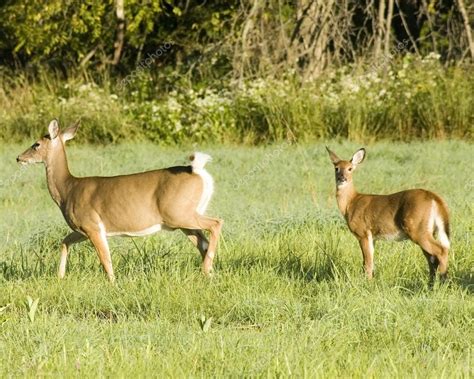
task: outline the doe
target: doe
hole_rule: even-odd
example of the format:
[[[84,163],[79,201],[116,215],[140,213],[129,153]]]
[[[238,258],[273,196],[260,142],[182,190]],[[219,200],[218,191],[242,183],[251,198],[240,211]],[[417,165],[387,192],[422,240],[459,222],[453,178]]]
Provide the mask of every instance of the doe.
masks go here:
[[[336,154],[326,147],[330,158],[335,168],[336,192],[338,207],[345,219],[350,230],[358,240],[362,252],[365,271],[369,279],[373,277],[374,265],[374,240],[378,239],[411,240],[420,246],[428,262],[430,275],[430,284],[433,284],[438,269],[442,281],[447,278],[448,254],[450,245],[449,236],[449,216],[447,206],[443,199],[434,193],[423,189],[411,189],[388,195],[361,194],[356,191],[352,178],[353,172],[364,159],[366,154],[365,149],[361,148],[354,154],[350,161],[340,159]],[[437,233],[438,241],[434,238]]]
[[[47,185],[52,198],[59,207],[68,225],[73,230],[62,242],[59,270],[59,277],[64,278],[68,251],[71,245],[88,239],[93,243],[101,263],[110,281],[114,281],[114,275],[107,237],[112,236],[145,236],[159,231],[180,229],[187,235],[200,252],[203,260],[202,270],[206,275],[210,273],[223,221],[217,218],[203,216],[213,193],[213,178],[203,167],[212,158],[204,153],[196,153],[190,157],[191,162],[190,166],[179,166],[132,174],[109,177],[76,177],[70,174],[66,157],[65,142],[73,138],[79,126],[79,121],[61,132],[57,120],[52,120],[49,125],[47,135],[41,138],[17,158],[17,162],[23,164],[44,163],[46,168]],[[210,235],[209,242],[201,230],[209,231]]]

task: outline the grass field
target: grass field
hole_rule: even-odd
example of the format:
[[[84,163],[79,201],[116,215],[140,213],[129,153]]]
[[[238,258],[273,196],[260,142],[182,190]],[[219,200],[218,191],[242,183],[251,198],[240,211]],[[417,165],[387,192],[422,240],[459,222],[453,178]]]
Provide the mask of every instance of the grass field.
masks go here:
[[[418,186],[436,191],[445,198],[451,209],[452,241],[448,284],[427,289],[428,267],[420,249],[410,242],[381,242],[376,245],[376,278],[369,283],[362,274],[361,255],[355,238],[348,231],[336,207],[333,169],[322,144],[289,146],[285,144],[263,147],[199,147],[215,157],[208,167],[216,182],[216,191],[208,213],[226,220],[213,278],[207,279],[200,274],[200,255],[181,232],[164,233],[145,239],[111,239],[111,250],[117,278],[116,286],[108,283],[89,242],[73,247],[66,278],[60,282],[56,277],[60,242],[67,232],[66,224],[47,191],[43,166],[18,168],[14,158],[34,141],[28,141],[23,145],[2,145],[0,152],[0,235],[0,376],[138,376],[199,377],[203,376],[412,377],[474,377],[474,256],[473,252],[474,204],[473,144],[459,141],[412,143],[376,143],[368,146],[368,156],[355,175],[356,187],[362,192],[387,193]],[[181,164],[192,148],[164,148],[148,144],[99,147],[72,145],[68,149],[71,171],[77,175],[111,175]],[[330,142],[330,147],[347,159],[360,145]],[[39,301],[35,315],[25,305],[28,296]]]

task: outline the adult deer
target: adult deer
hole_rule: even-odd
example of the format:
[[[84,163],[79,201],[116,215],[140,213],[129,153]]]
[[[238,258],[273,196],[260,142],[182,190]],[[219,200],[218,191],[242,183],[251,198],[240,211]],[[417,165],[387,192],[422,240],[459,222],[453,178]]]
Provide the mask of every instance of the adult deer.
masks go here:
[[[373,277],[374,239],[380,239],[411,240],[420,246],[428,262],[430,274],[430,284],[434,282],[437,269],[443,280],[447,277],[448,254],[450,245],[449,236],[449,218],[447,205],[439,196],[432,192],[422,189],[415,189],[407,190],[388,195],[378,195],[360,194],[355,190],[352,178],[353,172],[364,159],[366,154],[365,149],[360,149],[355,153],[350,161],[340,159],[336,154],[326,147],[335,169],[336,189],[336,196],[339,209],[344,217],[350,230],[358,240],[362,251],[365,271],[369,279]],[[438,234],[438,241],[433,237]]]
[[[93,243],[101,263],[110,281],[114,281],[114,275],[107,237],[112,236],[145,236],[159,231],[180,229],[188,236],[200,252],[203,260],[202,270],[206,274],[210,273],[223,221],[219,219],[203,216],[213,193],[213,179],[204,167],[211,157],[202,153],[196,153],[190,157],[191,162],[190,166],[179,166],[133,174],[108,177],[74,177],[69,170],[66,157],[65,143],[74,137],[79,126],[79,122],[61,131],[56,120],[52,120],[48,128],[49,134],[38,140],[16,159],[21,164],[44,163],[46,168],[47,185],[52,198],[59,207],[67,223],[73,231],[62,242],[59,270],[59,277],[64,278],[68,251],[71,245],[88,239]],[[201,230],[209,231],[210,235],[209,242]]]

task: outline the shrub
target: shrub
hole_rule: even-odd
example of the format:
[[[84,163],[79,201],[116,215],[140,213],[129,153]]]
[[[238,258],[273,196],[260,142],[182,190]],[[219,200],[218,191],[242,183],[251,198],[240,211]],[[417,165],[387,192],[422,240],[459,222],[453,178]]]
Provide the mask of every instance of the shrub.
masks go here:
[[[160,82],[143,73],[119,91],[107,81],[101,86],[88,82],[71,80],[67,82],[48,80],[30,83],[22,78],[8,85],[4,77],[0,97],[0,138],[4,140],[35,138],[43,132],[49,120],[56,116],[68,123],[81,116],[85,131],[80,136],[84,141],[104,143],[135,139],[145,139],[164,144],[172,144],[187,141],[239,142],[256,143],[284,140],[290,135],[302,140],[311,140],[341,137],[359,140],[381,139],[409,140],[415,138],[439,138],[454,137],[471,139],[474,120],[474,72],[471,66],[443,67],[437,55],[431,54],[422,59],[407,55],[403,60],[385,67],[346,66],[336,70],[329,70],[317,79],[302,83],[291,73],[282,79],[263,78],[238,84],[229,81],[204,88],[177,81],[171,91],[163,91]]]

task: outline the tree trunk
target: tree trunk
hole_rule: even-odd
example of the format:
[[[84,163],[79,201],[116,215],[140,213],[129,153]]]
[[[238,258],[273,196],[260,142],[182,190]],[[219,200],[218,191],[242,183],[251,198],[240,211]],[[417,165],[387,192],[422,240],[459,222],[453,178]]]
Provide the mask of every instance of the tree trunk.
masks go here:
[[[394,0],[389,0],[388,7],[388,12],[386,20],[385,37],[384,52],[385,58],[389,57],[390,47],[391,26],[393,16]]]
[[[114,56],[112,62],[113,65],[117,65],[119,63],[124,43],[125,27],[124,3],[124,0],[116,0],[116,15],[118,23],[117,26],[117,31],[116,40],[114,44]]]
[[[472,61],[474,61],[474,43],[469,22],[469,19],[465,5],[463,0],[457,0],[460,12],[461,12],[463,20],[467,38]]]
[[[380,56],[382,46],[382,42],[384,34],[385,26],[384,27],[385,13],[385,0],[380,0],[379,3],[378,13],[377,32],[375,43],[374,53],[375,59],[378,59]]]

